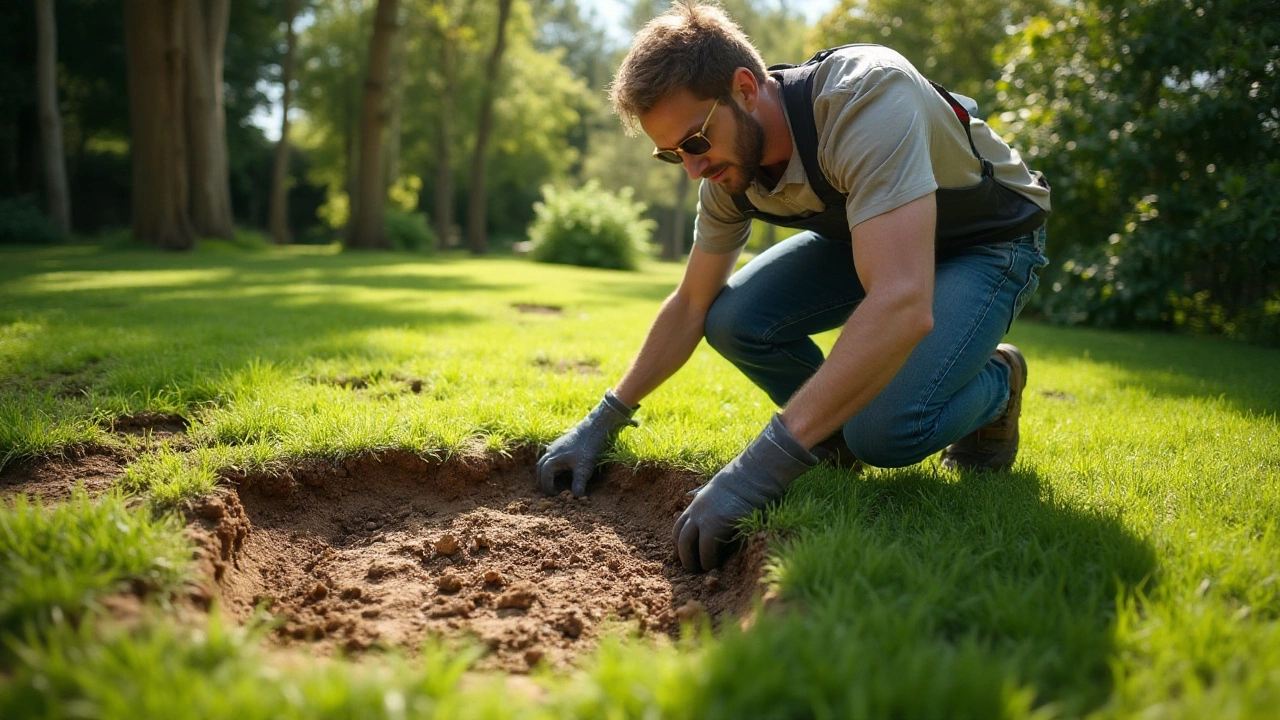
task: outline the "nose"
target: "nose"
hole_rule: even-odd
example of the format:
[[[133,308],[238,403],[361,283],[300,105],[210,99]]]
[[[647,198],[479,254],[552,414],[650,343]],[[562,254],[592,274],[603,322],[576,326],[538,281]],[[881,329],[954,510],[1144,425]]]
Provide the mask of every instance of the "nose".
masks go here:
[[[682,165],[692,180],[697,180],[709,168],[710,162],[704,156],[694,155],[690,155],[686,153],[681,153]]]

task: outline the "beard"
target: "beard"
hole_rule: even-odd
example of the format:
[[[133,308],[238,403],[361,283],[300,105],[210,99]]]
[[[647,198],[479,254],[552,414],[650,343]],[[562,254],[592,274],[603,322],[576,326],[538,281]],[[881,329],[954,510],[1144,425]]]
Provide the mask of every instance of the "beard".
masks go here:
[[[737,134],[734,145],[734,160],[726,164],[730,169],[723,184],[724,189],[731,195],[738,195],[744,193],[753,180],[763,179],[764,175],[761,169],[764,141],[763,127],[753,116],[740,108],[735,101],[728,103],[737,121]],[[718,168],[706,173],[705,176],[713,176],[724,168]]]

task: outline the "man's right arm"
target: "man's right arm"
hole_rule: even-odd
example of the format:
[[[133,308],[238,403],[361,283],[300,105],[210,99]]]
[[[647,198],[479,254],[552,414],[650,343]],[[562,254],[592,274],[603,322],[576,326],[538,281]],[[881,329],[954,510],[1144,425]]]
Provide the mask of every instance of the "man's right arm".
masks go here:
[[[642,399],[655,390],[687,362],[703,336],[704,322],[711,305],[725,286],[741,251],[737,250],[721,254],[708,253],[695,246],[691,252],[681,284],[664,303],[651,327],[637,356],[613,392],[628,406],[637,407]]]

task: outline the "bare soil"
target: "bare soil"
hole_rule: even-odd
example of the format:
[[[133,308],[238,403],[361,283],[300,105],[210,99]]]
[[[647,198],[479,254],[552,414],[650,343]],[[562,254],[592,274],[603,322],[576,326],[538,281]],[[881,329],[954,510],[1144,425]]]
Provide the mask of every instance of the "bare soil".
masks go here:
[[[364,456],[338,466],[313,460],[277,473],[229,477],[228,490],[190,504],[190,533],[197,539],[210,584],[206,592],[220,595],[224,610],[243,622],[263,607],[280,621],[271,642],[320,654],[358,654],[371,648],[398,647],[413,652],[429,634],[472,639],[488,649],[475,669],[523,672],[540,662],[563,668],[610,630],[674,636],[683,621],[705,613],[714,619],[747,611],[757,590],[764,544],[756,539],[717,573],[693,576],[682,569],[671,545],[671,525],[700,479],[693,474],[652,468],[609,468],[590,486],[590,497],[579,501],[566,492],[548,499],[536,490],[533,450],[521,450],[514,456],[455,457],[440,464],[403,451]]]
[[[32,500],[39,498],[47,504],[63,501],[70,497],[77,484],[82,484],[91,495],[104,492],[123,474],[125,461],[118,453],[111,449],[95,446],[75,449],[64,457],[43,458],[15,463],[0,470],[0,502],[8,503],[21,494]]]
[[[122,441],[103,445],[72,446],[56,456],[31,459],[11,464],[0,470],[0,502],[8,502],[19,495],[54,503],[67,500],[78,483],[91,495],[106,492],[124,473],[124,468],[136,457],[138,450],[152,450],[164,442],[181,449],[189,444],[187,437],[188,422],[182,416],[145,411],[117,417],[105,423],[104,427]]]

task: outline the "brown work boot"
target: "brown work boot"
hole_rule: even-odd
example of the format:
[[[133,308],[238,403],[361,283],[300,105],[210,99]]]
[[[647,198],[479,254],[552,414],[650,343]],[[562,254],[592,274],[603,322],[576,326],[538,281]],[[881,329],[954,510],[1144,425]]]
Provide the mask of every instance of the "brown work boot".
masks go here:
[[[819,463],[828,463],[838,469],[843,469],[856,473],[861,471],[864,465],[848,446],[844,438],[842,429],[838,429],[837,431],[814,447],[809,451],[818,459]]]
[[[1009,397],[1004,411],[994,420],[947,447],[942,454],[942,464],[944,468],[964,470],[986,470],[995,471],[1009,469],[1015,461],[1019,443],[1019,424],[1022,394],[1027,382],[1027,364],[1020,350],[1012,344],[1000,343],[993,355],[994,359],[1009,368]]]

